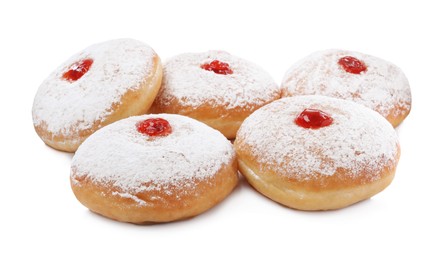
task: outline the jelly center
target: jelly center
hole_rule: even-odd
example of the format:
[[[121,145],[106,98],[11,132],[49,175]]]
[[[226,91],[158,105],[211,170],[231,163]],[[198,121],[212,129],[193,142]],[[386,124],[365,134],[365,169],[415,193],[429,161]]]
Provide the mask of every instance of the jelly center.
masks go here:
[[[225,75],[229,74],[233,74],[233,72],[228,63],[222,62],[218,60],[213,60],[212,62],[201,65],[201,68],[210,71],[212,71],[217,74],[221,74]]]
[[[145,134],[149,136],[166,136],[172,133],[172,128],[168,121],[164,119],[160,118],[151,118],[146,120],[138,122],[136,125],[137,131],[143,134]]]
[[[73,82],[73,81],[77,81],[79,79],[85,74],[88,72],[91,67],[93,63],[93,59],[86,59],[77,62],[71,65],[69,70],[62,75],[63,79]]]
[[[331,125],[333,121],[332,117],[328,114],[320,110],[316,109],[305,109],[305,110],[301,112],[295,120],[295,123],[300,126],[304,128],[315,129],[317,129]]]
[[[339,59],[338,63],[346,72],[356,74],[361,74],[361,72],[365,72],[367,70],[367,66],[363,62],[356,58],[351,56],[346,56]]]

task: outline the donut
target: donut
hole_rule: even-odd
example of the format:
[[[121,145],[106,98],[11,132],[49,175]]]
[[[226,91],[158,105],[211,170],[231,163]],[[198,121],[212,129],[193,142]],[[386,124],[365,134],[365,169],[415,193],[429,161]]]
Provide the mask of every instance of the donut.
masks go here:
[[[117,39],[93,45],[74,55],[61,65],[44,80],[37,92],[34,100],[32,112],[34,126],[37,133],[46,144],[61,151],[74,152],[87,137],[102,127],[116,121],[130,116],[144,114],[148,110],[157,94],[161,84],[162,72],[162,66],[159,58],[152,48],[141,42],[131,39]]]
[[[351,101],[323,96],[306,95],[284,98],[273,102],[261,108],[248,117],[239,129],[234,145],[236,150],[240,171],[254,188],[267,197],[290,208],[305,210],[324,210],[339,209],[371,197],[386,188],[392,181],[400,155],[400,149],[397,135],[391,124],[377,112]]]
[[[235,152],[230,142],[219,132],[198,121],[181,115],[160,114],[136,116],[121,120],[98,130],[81,145],[73,157],[70,177],[72,190],[79,201],[92,211],[112,219],[124,222],[137,223],[168,222],[195,216],[209,209],[225,198],[237,184],[238,180]]]
[[[150,110],[151,113],[160,113],[181,114],[198,120],[218,130],[230,139],[234,138],[238,129],[245,118],[258,108],[280,98],[281,91],[270,75],[261,68],[254,64],[223,51],[210,51],[201,53],[186,53],[173,57],[164,63],[162,86]]]
[[[398,126],[409,114],[411,107],[411,91],[408,81],[406,77],[399,67],[382,59],[365,54],[351,51],[333,49],[314,53],[303,59],[291,67],[286,73],[282,81],[283,97],[302,95],[322,95],[351,100],[370,108],[376,111],[386,118],[394,127]]]

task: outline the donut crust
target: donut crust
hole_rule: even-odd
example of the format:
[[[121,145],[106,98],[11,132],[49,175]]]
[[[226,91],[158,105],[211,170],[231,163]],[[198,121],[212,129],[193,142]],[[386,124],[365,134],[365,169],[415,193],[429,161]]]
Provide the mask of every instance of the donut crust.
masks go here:
[[[71,177],[71,187],[76,197],[81,203],[92,211],[96,213],[118,221],[139,224],[145,224],[159,222],[167,222],[189,218],[197,215],[211,208],[227,197],[238,184],[237,161],[235,157],[230,163],[222,166],[218,172],[210,178],[199,180],[195,180],[195,185],[189,188],[172,185],[160,190],[144,191],[139,193],[126,195],[121,193],[112,185],[101,185],[92,181],[88,178],[77,178]],[[72,176],[74,176],[74,169],[72,169]]]
[[[411,111],[411,103],[406,104],[408,105],[407,107],[398,105],[395,105],[393,109],[392,108],[386,117],[385,117],[392,125],[395,128],[401,124],[409,114]]]
[[[139,84],[139,88],[133,91],[128,91],[122,96],[120,101],[112,104],[112,105],[108,110],[113,112],[103,120],[94,121],[92,127],[85,129],[78,129],[72,126],[68,131],[68,135],[57,133],[53,133],[47,130],[47,124],[44,122],[38,125],[34,125],[35,130],[42,140],[49,146],[60,151],[75,152],[82,142],[97,130],[118,120],[131,116],[144,114],[148,111],[159,91],[162,79],[162,65],[159,56],[154,54],[153,61],[153,69],[147,78],[144,78],[143,81]]]
[[[238,159],[239,170],[256,190],[272,200],[291,208],[309,211],[339,209],[369,198],[385,189],[392,181],[394,177],[396,166],[400,156],[400,148],[398,145],[396,158],[388,163],[376,173],[380,177],[374,181],[369,178],[374,174],[366,170],[356,176],[350,175],[346,169],[340,168],[332,176],[322,175],[317,173],[313,178],[307,178],[302,181],[288,176],[292,174],[280,174],[269,169],[261,168],[257,158],[255,158],[246,146],[242,144],[241,140],[236,139],[235,146]]]

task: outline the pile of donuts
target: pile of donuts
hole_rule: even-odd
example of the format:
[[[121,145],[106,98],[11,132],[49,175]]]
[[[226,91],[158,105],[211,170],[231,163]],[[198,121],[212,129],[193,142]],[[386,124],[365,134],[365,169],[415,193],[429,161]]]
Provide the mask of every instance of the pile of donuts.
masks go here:
[[[131,39],[117,39],[93,45],[74,55],[50,74],[37,91],[32,110],[35,131],[47,145],[60,151],[75,152],[72,162],[70,177],[72,190],[79,201],[92,211],[115,220],[134,223],[166,222],[193,217],[211,208],[228,196],[239,183],[239,171],[253,188],[270,199],[291,208],[311,211],[339,209],[369,198],[386,188],[392,181],[400,155],[400,147],[395,129],[409,114],[411,107],[411,93],[408,81],[402,71],[394,64],[366,54],[342,50],[327,50],[314,53],[294,64],[286,73],[280,87],[261,67],[223,51],[210,51],[203,53],[186,53],[170,58],[163,64],[154,50],[142,42]]]

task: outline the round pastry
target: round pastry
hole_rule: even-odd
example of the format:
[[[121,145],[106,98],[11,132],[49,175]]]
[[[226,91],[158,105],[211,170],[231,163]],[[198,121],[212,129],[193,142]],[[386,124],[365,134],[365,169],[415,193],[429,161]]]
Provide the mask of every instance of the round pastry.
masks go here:
[[[261,68],[249,62],[222,51],[210,51],[203,53],[188,53],[179,55],[168,60],[164,65],[162,86],[156,99],[150,111],[154,113],[168,113],[185,115],[203,122],[221,132],[228,138],[234,138],[238,129],[245,118],[258,108],[279,98],[280,94],[279,88],[271,77]]]
[[[398,138],[392,126],[378,113],[354,102],[329,97],[308,95],[281,99],[263,107],[247,118],[240,128],[234,144],[238,158],[239,169],[251,185],[261,193],[273,200],[292,208],[304,210],[327,210],[341,208],[371,197],[381,191],[390,184],[393,178],[400,154]]]
[[[235,153],[230,142],[219,132],[196,120],[178,115],[159,114],[131,117],[102,128],[92,135],[80,146],[72,160],[71,175],[71,184],[74,194],[81,203],[92,211],[119,221],[135,223],[158,222],[166,222],[195,216],[207,210],[225,198],[237,184],[238,180]]]
[[[399,125],[409,114],[411,107],[411,90],[407,79],[401,69],[391,63],[375,57],[361,53],[342,50],[327,50],[314,53],[300,61],[288,70],[285,75],[282,82],[283,96],[308,95],[322,95],[351,100],[370,108],[378,112],[383,116],[395,127]]]
[[[159,90],[162,76],[162,67],[159,57],[148,45],[132,39],[119,39],[93,45],[73,56],[54,71],[40,86],[34,100],[33,109],[33,122],[37,133],[46,144],[56,149],[70,152],[74,152],[85,139],[99,128],[126,117],[142,114],[147,112]]]

